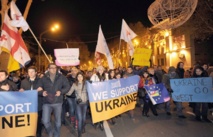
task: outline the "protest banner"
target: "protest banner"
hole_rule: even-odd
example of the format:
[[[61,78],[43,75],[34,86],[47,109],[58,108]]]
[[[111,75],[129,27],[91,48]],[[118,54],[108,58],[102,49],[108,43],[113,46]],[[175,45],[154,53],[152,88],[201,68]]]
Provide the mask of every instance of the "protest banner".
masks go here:
[[[131,76],[131,77],[113,80],[106,81],[102,82],[95,82],[91,83],[87,82],[87,87],[92,115],[92,119],[93,123],[109,119],[127,111],[134,109],[135,107],[137,96],[139,77],[140,76]]]
[[[171,79],[170,81],[171,87],[173,91],[172,96],[173,100],[179,102],[213,102],[213,97],[212,82],[212,78],[210,77],[203,77],[201,78],[193,78],[175,79]]]
[[[151,102],[152,100],[153,105],[158,104],[169,101],[170,100],[170,96],[167,90],[163,84],[161,83],[159,84],[155,84],[148,86],[144,86],[145,90],[146,88],[147,94],[149,95]]]
[[[54,49],[54,54],[56,58],[55,62],[57,66],[75,66],[80,64],[79,55],[79,48],[68,48],[64,49]]]
[[[150,60],[149,62],[152,51],[151,49],[140,48],[136,48],[133,56],[134,60],[133,61],[133,65],[146,66],[150,66]]]
[[[26,91],[22,92],[0,92],[0,136],[3,137],[21,137],[36,136],[37,115],[37,98],[38,94],[37,91]]]

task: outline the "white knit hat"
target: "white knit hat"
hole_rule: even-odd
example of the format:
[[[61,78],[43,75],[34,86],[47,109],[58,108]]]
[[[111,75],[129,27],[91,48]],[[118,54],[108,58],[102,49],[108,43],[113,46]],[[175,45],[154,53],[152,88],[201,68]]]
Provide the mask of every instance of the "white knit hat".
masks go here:
[[[95,69],[98,71],[102,69],[102,70],[106,70],[105,69],[103,66],[99,66]]]

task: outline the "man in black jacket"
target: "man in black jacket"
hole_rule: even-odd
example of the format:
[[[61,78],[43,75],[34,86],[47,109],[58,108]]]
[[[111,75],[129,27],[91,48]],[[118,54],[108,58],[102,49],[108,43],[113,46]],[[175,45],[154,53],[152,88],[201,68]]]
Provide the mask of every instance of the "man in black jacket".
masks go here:
[[[48,71],[45,75],[45,76],[41,78],[40,83],[40,87],[43,89],[42,93],[44,97],[43,97],[42,116],[42,120],[47,132],[49,136],[50,137],[52,137],[54,134],[54,137],[60,137],[61,120],[61,116],[63,99],[63,95],[67,93],[69,91],[70,87],[70,85],[66,77],[59,73],[58,72],[57,66],[53,63],[50,63],[48,66]],[[50,121],[51,115],[52,111],[53,112],[55,119],[55,129],[52,128],[52,125]]]
[[[27,69],[28,77],[21,81],[21,83],[20,90],[18,91],[22,92],[26,90],[38,90],[38,112],[37,129],[37,133],[36,131],[37,137],[41,137],[42,129],[42,120],[41,122],[42,114],[42,98],[43,98],[41,90],[43,89],[40,88],[39,90],[39,84],[38,84],[40,79],[37,76],[37,71],[36,67],[32,66],[31,66]]]
[[[76,113],[76,104],[77,106],[76,101],[76,96],[74,91],[70,96],[66,96],[67,98],[68,103],[69,107],[69,111],[70,119],[72,126],[75,126],[73,127],[77,128],[77,123],[79,123],[75,120],[77,120],[75,116],[76,116],[75,111]],[[70,84],[70,86],[72,86],[76,79],[75,78],[76,76],[79,71],[76,67],[73,67],[71,72],[70,75],[67,75],[67,78]]]
[[[18,91],[18,89],[15,83],[7,79],[8,78],[8,74],[6,70],[0,70],[0,91]]]

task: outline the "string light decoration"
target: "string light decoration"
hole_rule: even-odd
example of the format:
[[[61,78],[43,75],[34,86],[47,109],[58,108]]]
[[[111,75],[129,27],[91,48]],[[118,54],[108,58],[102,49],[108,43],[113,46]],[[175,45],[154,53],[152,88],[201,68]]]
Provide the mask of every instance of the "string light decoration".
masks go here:
[[[189,19],[195,10],[198,2],[198,0],[157,0],[154,2],[149,6],[147,14],[149,19],[154,26],[153,26],[154,28],[167,29],[172,29],[182,25],[183,24]]]

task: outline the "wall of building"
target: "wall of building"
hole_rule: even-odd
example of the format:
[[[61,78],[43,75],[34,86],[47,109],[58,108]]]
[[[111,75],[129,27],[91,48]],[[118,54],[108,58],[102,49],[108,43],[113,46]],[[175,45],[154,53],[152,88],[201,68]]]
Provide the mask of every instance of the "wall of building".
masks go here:
[[[2,52],[0,55],[0,69],[3,70],[1,69],[6,70],[7,70],[8,63],[9,59],[9,54],[5,52]]]
[[[196,40],[194,41],[195,45],[195,62],[206,63],[212,64],[213,62],[213,37],[210,38],[210,39],[202,41],[198,40]]]

